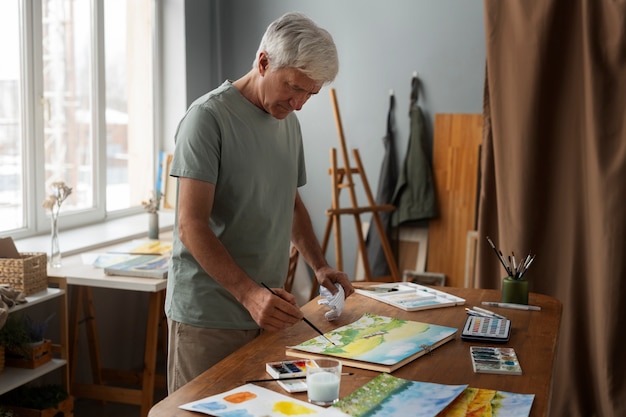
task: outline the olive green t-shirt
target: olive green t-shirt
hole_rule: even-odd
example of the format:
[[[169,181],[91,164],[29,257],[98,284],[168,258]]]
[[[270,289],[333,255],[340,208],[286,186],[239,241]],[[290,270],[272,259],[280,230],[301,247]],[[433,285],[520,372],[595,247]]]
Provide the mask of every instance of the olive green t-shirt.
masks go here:
[[[196,100],[190,107],[177,128],[175,150],[170,172],[171,176],[197,179],[215,184],[215,196],[210,221],[211,228],[240,267],[255,281],[273,287],[282,287],[287,272],[289,249],[296,189],[306,183],[306,176],[301,131],[296,115],[292,113],[283,120],[276,119],[244,98],[231,82],[226,81],[219,87]],[[167,316],[176,321],[208,328],[237,329],[253,329],[258,327],[244,307],[202,269],[178,238],[178,224],[175,222],[173,251],[165,302]]]

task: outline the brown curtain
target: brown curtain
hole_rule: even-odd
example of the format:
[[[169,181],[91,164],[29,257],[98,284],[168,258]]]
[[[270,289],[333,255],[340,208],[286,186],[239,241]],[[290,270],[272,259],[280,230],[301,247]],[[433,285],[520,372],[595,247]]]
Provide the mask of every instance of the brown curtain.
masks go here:
[[[479,207],[478,283],[483,288],[499,288],[504,271],[485,239],[490,236],[503,253],[524,256],[530,251],[537,255],[527,273],[532,291],[554,296],[564,304],[553,382],[551,416],[626,417],[626,2],[622,0],[484,0],[487,59],[481,187]]]

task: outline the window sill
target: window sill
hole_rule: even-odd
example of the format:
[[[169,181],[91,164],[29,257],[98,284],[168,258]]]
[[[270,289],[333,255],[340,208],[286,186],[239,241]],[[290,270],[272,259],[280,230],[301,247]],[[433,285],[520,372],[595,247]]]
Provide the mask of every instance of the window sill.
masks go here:
[[[148,219],[145,213],[106,221],[94,225],[66,230],[60,230],[59,235],[60,246],[63,257],[69,256],[111,245],[134,239],[147,238]],[[16,240],[15,244],[20,252],[50,252],[50,234],[45,234],[34,237]],[[175,216],[174,211],[159,211],[159,228],[161,233],[173,230]]]

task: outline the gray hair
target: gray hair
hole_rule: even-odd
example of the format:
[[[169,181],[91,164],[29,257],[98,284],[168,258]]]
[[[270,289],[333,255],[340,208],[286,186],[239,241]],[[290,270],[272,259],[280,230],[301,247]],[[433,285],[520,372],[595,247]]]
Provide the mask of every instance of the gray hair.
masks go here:
[[[312,79],[323,84],[328,84],[334,80],[338,71],[338,57],[336,47],[332,37],[329,32],[321,28],[304,14],[297,12],[289,12],[277,19],[268,26],[259,46],[253,65],[255,69],[258,63],[259,53],[265,52],[271,65],[271,70],[287,67],[296,68]]]

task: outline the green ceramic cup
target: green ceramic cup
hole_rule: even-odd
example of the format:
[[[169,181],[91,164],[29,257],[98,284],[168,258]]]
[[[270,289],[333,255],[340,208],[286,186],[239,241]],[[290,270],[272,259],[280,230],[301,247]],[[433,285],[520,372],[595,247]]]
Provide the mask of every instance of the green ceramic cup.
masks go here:
[[[528,301],[529,287],[527,279],[515,279],[509,276],[504,278],[502,284],[502,303],[509,303],[522,304],[527,305]]]

